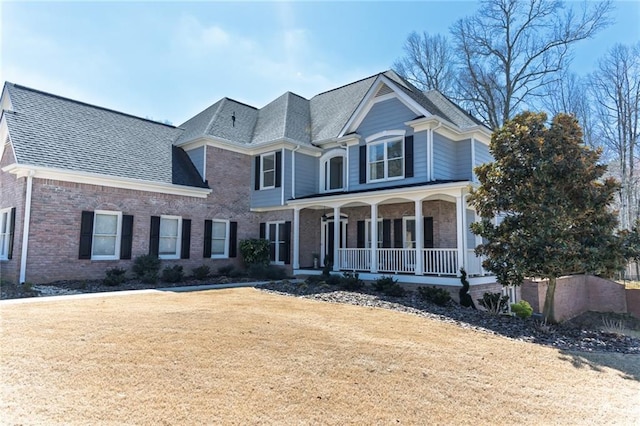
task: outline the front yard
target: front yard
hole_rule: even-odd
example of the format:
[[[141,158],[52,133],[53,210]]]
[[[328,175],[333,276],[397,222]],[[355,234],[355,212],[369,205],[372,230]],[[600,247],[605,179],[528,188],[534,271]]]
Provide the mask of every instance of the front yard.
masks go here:
[[[169,292],[1,305],[0,372],[2,383],[0,392],[2,424],[245,424],[249,423],[310,424],[372,424],[376,423],[443,424],[510,424],[522,422],[567,424],[604,423],[633,424],[640,416],[640,355],[573,353],[491,335],[432,319],[394,311],[287,297],[247,288],[186,293]]]

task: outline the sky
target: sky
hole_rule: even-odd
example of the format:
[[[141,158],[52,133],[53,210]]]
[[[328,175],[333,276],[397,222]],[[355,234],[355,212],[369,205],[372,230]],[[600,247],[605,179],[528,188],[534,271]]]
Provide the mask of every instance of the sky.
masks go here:
[[[0,82],[7,81],[134,115],[178,125],[225,96],[258,108],[262,107],[288,90],[308,99],[315,95],[386,70],[403,54],[402,47],[410,31],[446,34],[457,20],[472,14],[478,7],[478,2],[462,1],[382,2],[376,1],[337,2],[314,1],[292,2],[125,2],[16,2],[0,0]],[[576,47],[572,69],[579,74],[591,72],[599,58],[616,43],[631,44],[640,41],[640,0],[615,1],[614,24]]]

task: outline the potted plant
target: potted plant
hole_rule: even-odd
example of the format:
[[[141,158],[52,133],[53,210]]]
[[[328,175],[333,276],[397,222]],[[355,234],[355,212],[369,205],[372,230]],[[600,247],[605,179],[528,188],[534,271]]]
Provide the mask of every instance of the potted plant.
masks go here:
[[[313,267],[314,269],[318,269],[319,265],[319,255],[318,253],[314,253],[312,254],[313,260]]]

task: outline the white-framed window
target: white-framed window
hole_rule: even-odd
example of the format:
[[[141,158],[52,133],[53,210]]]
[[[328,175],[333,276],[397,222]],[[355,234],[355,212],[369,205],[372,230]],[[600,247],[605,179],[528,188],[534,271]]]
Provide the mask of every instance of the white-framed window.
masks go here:
[[[120,258],[120,247],[122,223],[122,212],[99,210],[94,211],[94,219],[92,239],[91,260],[115,260]]]
[[[337,151],[331,151],[321,158],[321,187],[323,192],[328,192],[332,191],[343,190],[345,186],[346,176],[346,154],[344,150]]]
[[[260,189],[266,189],[275,188],[276,182],[276,152],[271,152],[273,153],[262,154],[260,158],[261,167],[260,182]]]
[[[368,155],[368,178],[370,182],[398,179],[404,177],[404,147],[403,138],[394,137],[389,139],[374,142],[367,145]]]
[[[163,216],[160,217],[159,246],[158,255],[160,259],[178,259],[180,256],[180,249],[182,233],[182,217],[178,216]]]
[[[229,257],[229,252],[230,222],[226,220],[212,220],[212,229],[211,254],[211,258],[218,259]]]
[[[9,255],[9,250],[11,231],[11,208],[0,209],[0,260],[7,260]]]
[[[403,248],[416,248],[416,228],[415,217],[403,217]]]
[[[383,219],[377,219],[377,247],[382,249],[383,245]],[[371,241],[371,220],[366,218],[365,234],[366,232],[365,239],[366,248],[372,248]]]
[[[286,242],[286,230],[284,221],[277,222],[266,222],[266,238],[270,243],[270,260],[272,264],[283,265],[287,254],[286,251],[287,247]]]

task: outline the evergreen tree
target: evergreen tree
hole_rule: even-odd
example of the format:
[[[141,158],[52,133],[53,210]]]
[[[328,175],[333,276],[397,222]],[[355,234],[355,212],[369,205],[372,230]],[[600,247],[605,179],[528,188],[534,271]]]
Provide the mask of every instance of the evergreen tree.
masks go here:
[[[511,120],[493,134],[490,147],[495,161],[475,168],[481,185],[470,197],[483,220],[472,225],[473,232],[488,241],[476,249],[477,253],[486,257],[483,267],[495,273],[502,285],[520,285],[525,277],[545,278],[549,281],[543,314],[546,320],[554,321],[553,303],[557,278],[564,275],[582,273],[609,276],[622,266],[621,244],[615,233],[617,223],[616,214],[608,208],[620,186],[613,178],[602,179],[607,167],[599,164],[600,152],[585,146],[581,129],[574,117],[559,113],[547,128],[545,113],[524,112]],[[495,216],[503,219],[497,226],[493,220]]]

